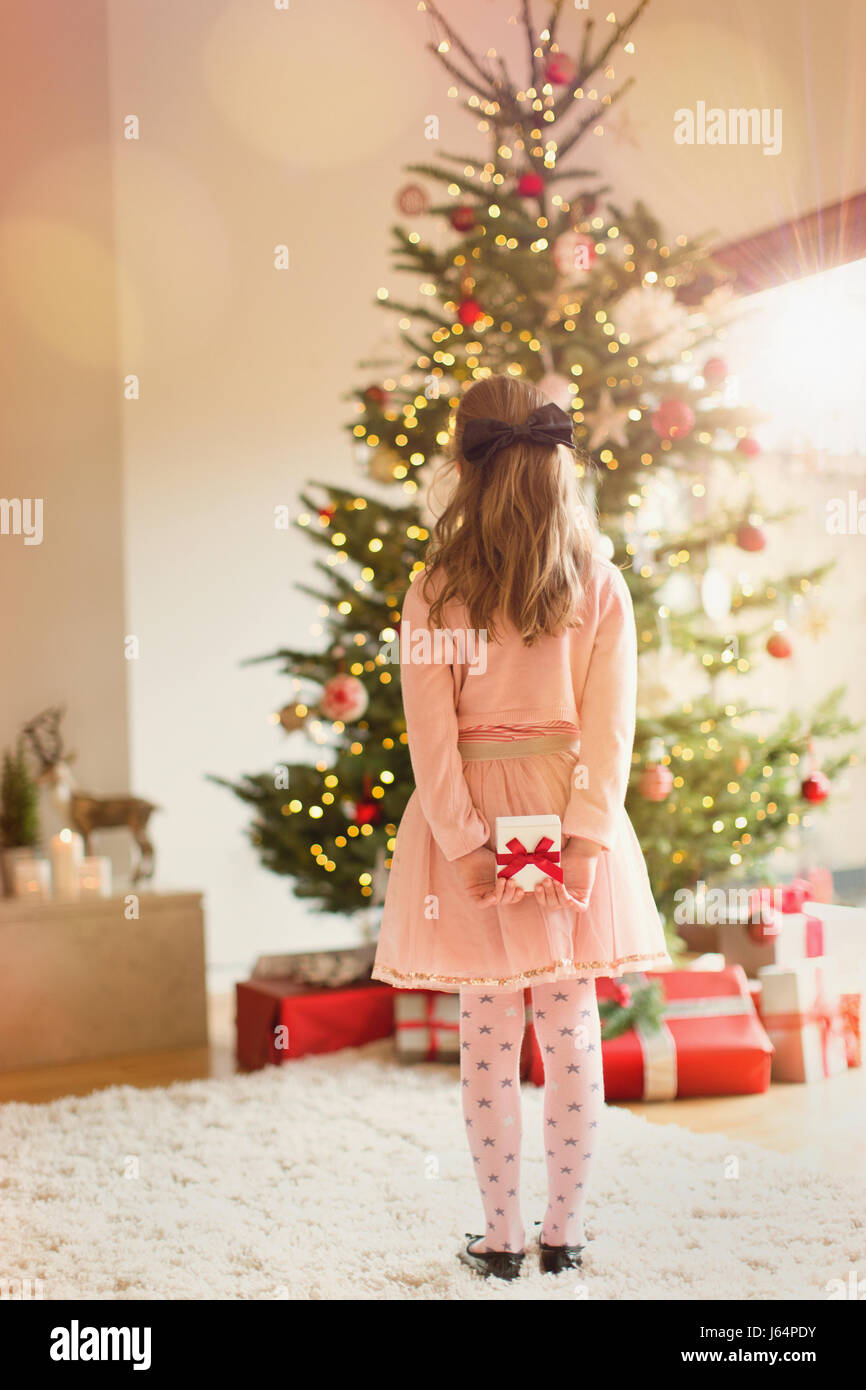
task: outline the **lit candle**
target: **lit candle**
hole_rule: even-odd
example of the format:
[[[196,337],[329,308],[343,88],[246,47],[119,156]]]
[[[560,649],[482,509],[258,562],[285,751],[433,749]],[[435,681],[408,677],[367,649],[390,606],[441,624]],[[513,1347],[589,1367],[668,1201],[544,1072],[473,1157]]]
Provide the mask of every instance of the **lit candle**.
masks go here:
[[[65,828],[51,839],[50,844],[54,897],[62,899],[74,899],[80,896],[79,877],[79,869],[84,853],[84,843],[82,837],[69,829]]]
[[[94,856],[83,858],[78,867],[80,897],[110,897],[112,889],[112,879],[111,862],[108,857]]]
[[[47,860],[34,857],[22,857],[13,862],[13,895],[17,897],[25,897],[33,899],[47,899],[50,895],[50,867]]]

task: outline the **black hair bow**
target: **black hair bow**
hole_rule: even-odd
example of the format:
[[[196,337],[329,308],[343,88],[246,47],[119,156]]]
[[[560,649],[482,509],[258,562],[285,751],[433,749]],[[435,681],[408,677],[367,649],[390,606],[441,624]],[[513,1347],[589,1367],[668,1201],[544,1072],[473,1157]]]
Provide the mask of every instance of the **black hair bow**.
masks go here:
[[[462,455],[469,462],[486,462],[496,453],[516,442],[523,441],[552,447],[563,444],[574,449],[572,417],[555,403],[550,402],[533,411],[522,425],[513,425],[501,420],[486,418],[468,420],[464,428],[462,439]]]

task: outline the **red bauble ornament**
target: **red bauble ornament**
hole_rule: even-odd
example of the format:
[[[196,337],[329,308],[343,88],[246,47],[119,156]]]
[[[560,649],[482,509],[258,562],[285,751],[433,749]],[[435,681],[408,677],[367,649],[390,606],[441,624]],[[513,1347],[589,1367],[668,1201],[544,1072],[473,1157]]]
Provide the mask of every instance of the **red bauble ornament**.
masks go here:
[[[383,813],[378,803],[374,801],[361,800],[355,805],[353,816],[354,823],[358,825],[370,824],[375,825],[381,821]]]
[[[383,811],[379,802],[371,796],[372,779],[369,774],[365,774],[362,783],[362,795],[353,809],[352,816],[355,823],[359,825],[369,824],[374,825],[379,823],[383,817]]]
[[[545,180],[541,174],[534,172],[527,172],[520,176],[516,191],[520,197],[539,197],[545,190]]]
[[[763,888],[753,891],[749,896],[749,919],[747,925],[748,937],[757,944],[767,945],[780,935],[780,926],[774,900],[774,890]]]
[[[334,721],[351,722],[358,719],[366,710],[368,703],[368,696],[365,686],[355,677],[341,672],[329,680],[324,685],[319,708],[324,717]]]
[[[745,551],[754,552],[762,551],[766,547],[767,537],[763,527],[748,522],[742,524],[738,529],[736,535],[737,545]]]
[[[466,326],[470,326],[484,316],[484,311],[475,299],[465,299],[459,302],[457,313],[460,322]]]
[[[454,209],[451,215],[450,221],[455,230],[462,232],[467,232],[471,230],[475,227],[477,220],[475,210],[471,205],[460,205]]]
[[[791,657],[793,652],[793,646],[789,637],[784,632],[776,632],[771,635],[766,644],[766,649],[769,654],[777,659],[786,659]]]
[[[707,360],[703,368],[703,375],[705,382],[709,385],[717,385],[724,381],[729,373],[727,364],[722,358],[714,357]]]
[[[651,417],[651,425],[661,440],[672,440],[686,437],[694,428],[695,416],[688,404],[676,398],[664,399]]]
[[[407,184],[397,194],[397,205],[400,211],[409,216],[416,216],[427,212],[430,205],[429,198],[424,188],[417,184]]]
[[[638,789],[641,796],[652,802],[660,802],[665,800],[673,788],[674,779],[670,769],[663,765],[657,764],[650,764],[645,769],[639,781]]]
[[[566,54],[558,52],[550,55],[545,65],[544,72],[545,80],[552,85],[569,85],[576,80],[577,72],[577,66],[574,60]]]
[[[737,450],[749,457],[753,457],[761,453],[761,447],[757,440],[750,436],[747,436],[740,439],[737,444]]]
[[[368,403],[384,407],[390,400],[390,392],[379,385],[375,384],[371,384],[364,390],[363,395],[364,400]]]
[[[824,802],[830,794],[831,784],[827,775],[820,771],[813,771],[803,781],[801,785],[801,792],[805,800],[813,804],[818,804]]]
[[[318,515],[320,521],[326,524],[330,522],[336,512],[336,505],[328,505],[319,509]]]

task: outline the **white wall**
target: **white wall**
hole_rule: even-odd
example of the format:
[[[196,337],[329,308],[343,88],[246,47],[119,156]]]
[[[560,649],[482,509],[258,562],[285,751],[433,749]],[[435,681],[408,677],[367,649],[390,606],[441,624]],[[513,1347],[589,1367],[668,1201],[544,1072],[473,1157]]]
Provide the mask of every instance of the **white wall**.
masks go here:
[[[43,499],[43,543],[26,547],[20,535],[0,535],[0,748],[11,744],[22,724],[48,705],[66,703],[66,747],[77,752],[75,771],[80,784],[110,791],[124,789],[128,776],[126,661],[123,652],[124,629],[122,471],[115,327],[117,313],[110,158],[108,149],[107,30],[104,4],[84,0],[72,7],[50,0],[37,0],[5,13],[0,51],[0,90],[6,128],[0,184],[0,497]],[[51,834],[62,822],[45,798],[44,829]]]

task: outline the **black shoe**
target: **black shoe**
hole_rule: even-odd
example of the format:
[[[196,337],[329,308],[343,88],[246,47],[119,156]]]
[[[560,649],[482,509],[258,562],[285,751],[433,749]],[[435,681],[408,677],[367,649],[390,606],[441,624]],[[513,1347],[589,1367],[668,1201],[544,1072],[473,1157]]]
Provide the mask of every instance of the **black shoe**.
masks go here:
[[[551,1246],[539,1241],[539,1258],[540,1268],[543,1273],[558,1274],[566,1270],[579,1268],[582,1262],[581,1258],[585,1245],[567,1246]]]
[[[494,1277],[507,1280],[513,1280],[519,1278],[524,1257],[524,1252],[514,1253],[507,1251],[486,1251],[474,1252],[470,1247],[476,1241],[483,1240],[482,1236],[466,1233],[470,1240],[465,1249],[458,1252],[458,1259],[483,1277]]]

